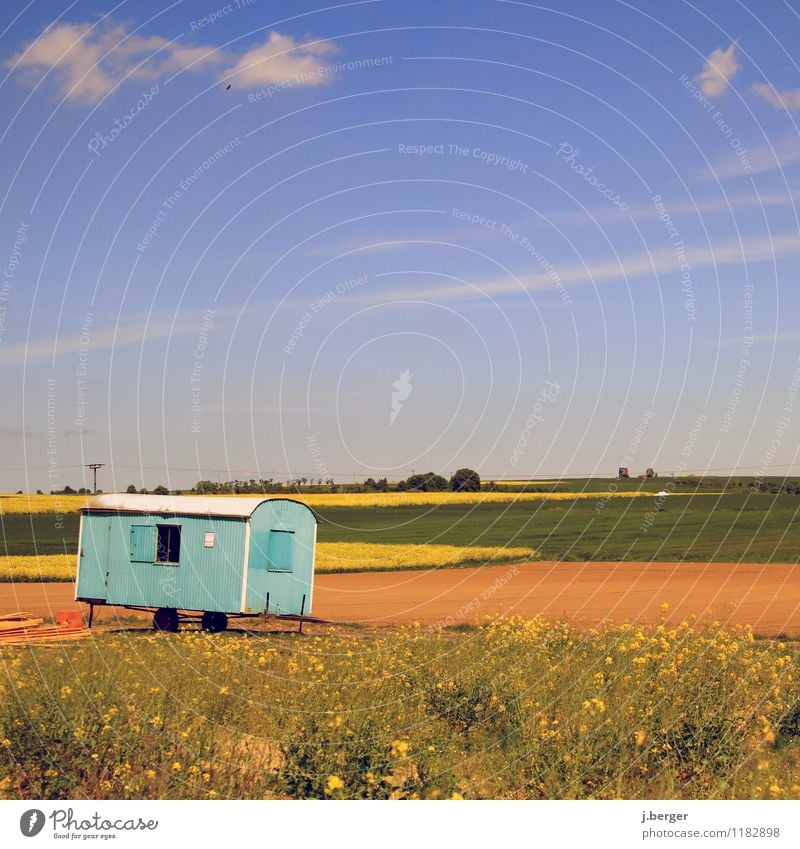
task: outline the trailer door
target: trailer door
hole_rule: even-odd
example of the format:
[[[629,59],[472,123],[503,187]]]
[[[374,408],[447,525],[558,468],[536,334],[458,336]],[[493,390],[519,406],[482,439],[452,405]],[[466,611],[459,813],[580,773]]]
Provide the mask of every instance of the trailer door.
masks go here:
[[[82,518],[80,561],[76,598],[107,599],[109,568],[111,525],[112,518],[108,516],[85,514]]]

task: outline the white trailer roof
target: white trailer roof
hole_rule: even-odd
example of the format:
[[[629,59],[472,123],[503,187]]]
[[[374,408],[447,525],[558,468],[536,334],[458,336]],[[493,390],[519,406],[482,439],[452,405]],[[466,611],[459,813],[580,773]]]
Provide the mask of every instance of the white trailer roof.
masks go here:
[[[183,496],[144,494],[111,493],[93,496],[81,509],[85,511],[111,511],[161,514],[206,515],[243,518],[251,516],[257,506],[265,501],[278,499],[289,500],[279,496],[257,496],[253,497],[235,496]]]

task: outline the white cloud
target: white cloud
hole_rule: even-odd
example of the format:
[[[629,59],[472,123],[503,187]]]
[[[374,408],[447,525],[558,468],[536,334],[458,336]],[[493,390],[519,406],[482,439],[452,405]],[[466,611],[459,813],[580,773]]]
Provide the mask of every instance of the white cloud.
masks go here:
[[[32,83],[52,74],[64,97],[74,102],[97,103],[122,81],[128,78],[153,78],[163,73],[186,68],[197,70],[222,61],[225,57],[213,48],[206,46],[185,47],[160,36],[143,37],[129,32],[124,26],[102,27],[88,23],[52,25],[6,63],[20,72]]]
[[[319,57],[335,52],[335,47],[331,42],[317,41],[302,45],[298,44],[292,37],[272,31],[265,43],[246,52],[226,75],[240,86],[249,87],[285,82],[289,82],[293,85],[316,85],[324,82],[327,78],[323,71],[325,64]]]
[[[88,36],[92,25],[84,24],[58,26],[47,29],[21,52],[10,59],[8,64],[22,71],[30,82],[36,82],[37,71],[43,75],[51,71],[57,76],[67,98],[94,102],[102,98],[115,84],[113,78],[100,68],[99,62],[106,49],[102,46],[102,39],[93,40]]]
[[[292,37],[271,31],[264,43],[242,54],[221,50],[209,45],[185,44],[156,35],[143,36],[133,33],[124,25],[104,26],[88,23],[52,25],[5,63],[34,85],[46,77],[55,81],[62,95],[69,101],[95,104],[125,80],[138,78],[153,79],[167,73],[217,68],[221,79],[232,79],[238,86],[249,87],[288,80],[292,86],[315,85],[326,81],[321,56],[336,51],[332,42],[319,40],[303,45],[297,44]]]
[[[730,81],[740,67],[735,54],[737,45],[733,42],[725,51],[720,48],[713,51],[707,58],[703,70],[694,79],[700,83],[700,88],[705,95],[711,97],[718,97],[725,93]]]
[[[776,90],[773,86],[766,84],[754,84],[750,90],[763,99],[775,108],[779,110],[800,111],[800,89],[792,89]]]

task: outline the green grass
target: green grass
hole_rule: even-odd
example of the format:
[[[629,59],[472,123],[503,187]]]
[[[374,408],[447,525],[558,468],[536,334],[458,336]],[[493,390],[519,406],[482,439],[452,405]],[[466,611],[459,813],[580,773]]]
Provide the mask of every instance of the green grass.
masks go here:
[[[506,485],[501,481],[495,481],[496,486],[505,491],[582,492],[604,492],[609,490],[657,492],[663,489],[669,484],[678,492],[707,491],[721,492],[738,488],[740,483],[745,486],[749,480],[742,478],[730,479],[718,477],[688,477],[676,479],[669,477],[642,478],[634,477],[628,479],[600,478],[550,479],[554,482],[542,483],[532,480],[525,484]]]
[[[66,513],[57,520],[54,513],[36,513],[34,514],[13,514],[0,517],[0,530],[2,534],[0,552],[5,555],[61,554],[77,552],[79,517],[78,513]]]

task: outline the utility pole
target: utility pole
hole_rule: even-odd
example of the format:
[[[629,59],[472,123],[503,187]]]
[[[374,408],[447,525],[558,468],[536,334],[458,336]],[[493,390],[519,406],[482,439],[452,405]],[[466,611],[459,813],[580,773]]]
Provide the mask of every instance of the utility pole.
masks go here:
[[[92,463],[85,466],[93,471],[93,478],[94,482],[93,489],[93,493],[97,493],[97,470],[105,465],[104,463]]]

